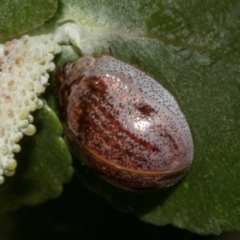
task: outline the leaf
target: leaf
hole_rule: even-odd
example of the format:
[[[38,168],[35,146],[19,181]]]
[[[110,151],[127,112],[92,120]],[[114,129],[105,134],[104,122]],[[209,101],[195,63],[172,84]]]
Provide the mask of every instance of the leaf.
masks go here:
[[[47,20],[52,17],[56,10],[58,1],[56,0],[40,0],[36,1],[32,0],[5,0],[0,2],[0,39],[8,38],[25,33],[40,26]]]
[[[160,191],[143,194],[125,191],[112,186],[98,178],[87,169],[79,166],[79,174],[82,184],[109,200],[116,208],[134,213],[144,221],[158,225],[171,224],[201,234],[218,234],[224,231],[240,230],[240,188],[239,184],[240,174],[240,113],[239,108],[240,96],[239,92],[240,74],[240,48],[239,44],[240,32],[240,4],[238,0],[224,1],[147,1],[114,1],[107,0],[103,2],[70,0],[60,2],[60,10],[52,22],[56,23],[67,22],[76,22],[79,27],[83,45],[81,53],[95,55],[108,54],[108,49],[110,45],[116,57],[138,67],[155,78],[174,95],[187,119],[193,134],[195,150],[193,166],[186,178],[174,187]]]
[[[16,173],[13,177],[7,178],[4,184],[0,186],[0,211],[14,209],[22,205],[33,205],[38,204],[50,198],[54,198],[60,195],[62,191],[62,184],[70,180],[73,172],[71,165],[71,157],[68,151],[65,143],[61,137],[62,132],[62,128],[60,123],[54,112],[48,107],[46,106],[34,115],[34,123],[37,128],[37,132],[34,136],[30,137],[25,136],[21,142],[22,151],[16,155],[18,165]]]
[[[128,192],[115,187],[102,180],[85,167],[77,166],[80,179],[83,185],[107,199],[112,205],[120,210],[132,212],[144,221],[158,225],[172,224],[178,227],[202,234],[218,234],[224,231],[240,230],[239,214],[240,210],[240,189],[239,185],[240,169],[239,159],[240,153],[240,116],[239,107],[240,59],[239,32],[240,18],[240,4],[238,0],[222,1],[193,1],[189,0],[181,1],[140,1],[136,0],[122,1],[92,1],[67,0],[59,2],[59,8],[52,20],[48,21],[48,27],[75,21],[79,27],[79,33],[82,39],[82,55],[89,54],[96,56],[103,54],[109,54],[109,45],[113,50],[114,56],[138,67],[155,78],[174,95],[186,117],[191,128],[194,140],[195,152],[193,165],[188,175],[179,183],[171,188],[155,192],[141,193]],[[11,178],[2,186],[1,202],[4,208],[12,208],[12,204],[18,206],[23,203],[34,204],[38,202],[34,196],[39,196],[42,201],[53,195],[47,189],[53,189],[54,180],[50,180],[45,184],[45,173],[57,180],[62,177],[54,177],[55,168],[70,158],[62,156],[69,153],[63,144],[58,160],[58,151],[51,152],[52,156],[49,161],[42,162],[49,151],[53,149],[51,135],[55,128],[54,124],[46,124],[50,118],[46,112],[41,111],[44,138],[50,138],[42,146],[38,145],[40,137],[29,138],[37,147],[22,147],[26,154],[29,149],[37,151],[31,155],[31,159],[41,156],[41,161],[36,161],[36,167],[29,162],[21,169],[21,161],[15,177]],[[70,51],[69,61],[76,58],[76,49],[70,47],[66,48],[57,62],[61,64]],[[53,92],[49,90],[48,102],[55,109],[55,100]],[[28,168],[38,169],[41,164],[46,165],[38,175],[33,174]],[[68,172],[70,161],[62,169],[64,174]],[[29,181],[29,185],[20,184],[26,177]],[[27,197],[28,189],[35,193]],[[16,181],[12,186],[10,181]],[[21,194],[16,194],[16,188]]]

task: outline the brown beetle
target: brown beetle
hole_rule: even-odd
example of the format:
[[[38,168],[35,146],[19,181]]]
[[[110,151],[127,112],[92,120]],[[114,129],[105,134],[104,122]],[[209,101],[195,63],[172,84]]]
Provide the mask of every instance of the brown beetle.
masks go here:
[[[157,82],[143,72],[130,65],[110,56],[104,56],[97,59],[90,56],[86,56],[73,63],[67,62],[57,73],[57,91],[66,139],[73,153],[81,159],[89,166],[111,182],[124,188],[141,190],[161,188],[171,186],[183,177],[189,170],[193,157],[193,143],[191,133],[187,122],[177,103],[171,94]]]

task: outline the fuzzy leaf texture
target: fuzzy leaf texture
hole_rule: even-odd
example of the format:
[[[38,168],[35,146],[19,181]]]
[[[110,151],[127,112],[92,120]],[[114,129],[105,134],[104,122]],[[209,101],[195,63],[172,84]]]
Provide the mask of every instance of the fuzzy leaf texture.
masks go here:
[[[0,39],[10,38],[16,35],[22,34],[37,27],[42,25],[45,21],[52,17],[55,12],[57,8],[57,0],[40,0],[36,1],[32,0],[0,0]]]
[[[45,25],[48,30],[51,25],[53,30],[56,25],[68,22],[74,22],[78,24],[82,42],[81,54],[75,47],[65,48],[57,63],[62,64],[66,59],[70,60],[75,59],[79,56],[89,54],[96,56],[109,53],[109,45],[113,50],[114,56],[141,69],[158,81],[174,95],[187,119],[193,135],[194,145],[194,162],[188,175],[179,183],[173,187],[160,191],[143,194],[124,191],[108,184],[90,172],[87,168],[80,166],[78,170],[79,177],[83,185],[106,198],[115,207],[121,210],[132,212],[144,221],[158,225],[172,224],[178,227],[202,234],[218,234],[224,231],[240,230],[240,189],[239,185],[240,171],[240,114],[239,110],[240,70],[240,30],[240,4],[238,0],[222,1],[162,1],[139,1],[135,0],[125,1],[90,1],[69,0],[59,2],[59,7],[54,17]],[[52,94],[48,92],[47,101],[55,109],[55,101]],[[47,115],[43,112],[42,122],[47,121]],[[51,126],[45,134],[50,134]]]

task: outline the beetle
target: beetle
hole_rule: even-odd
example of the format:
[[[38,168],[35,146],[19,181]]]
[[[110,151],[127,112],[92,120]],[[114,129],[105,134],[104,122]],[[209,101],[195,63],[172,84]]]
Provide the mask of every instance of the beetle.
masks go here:
[[[191,132],[186,119],[173,96],[155,80],[137,68],[110,56],[103,56],[96,59],[91,56],[85,56],[74,62],[67,62],[58,70],[56,78],[56,88],[59,101],[61,118],[63,123],[65,136],[71,150],[76,156],[110,182],[123,188],[136,190],[155,189],[168,187],[174,184],[184,177],[189,170],[193,159],[193,142]]]

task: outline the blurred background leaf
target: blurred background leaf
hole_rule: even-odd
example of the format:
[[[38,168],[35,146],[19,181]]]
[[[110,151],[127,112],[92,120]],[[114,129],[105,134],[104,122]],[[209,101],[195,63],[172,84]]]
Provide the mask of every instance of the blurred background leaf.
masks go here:
[[[69,153],[65,143],[61,136],[62,132],[62,127],[58,119],[53,111],[48,107],[46,106],[35,114],[34,115],[34,123],[37,128],[37,133],[31,137],[24,137],[21,141],[21,145],[22,149],[20,153],[16,155],[18,166],[14,177],[6,178],[5,183],[0,186],[0,211],[11,210],[23,205],[36,205],[50,198],[58,197],[62,191],[62,184],[70,180],[73,172],[71,165],[71,156]]]
[[[25,33],[40,26],[47,20],[51,18],[55,12],[57,8],[58,0],[40,0],[36,1],[32,0],[0,0],[0,39],[4,39],[8,38]]]

